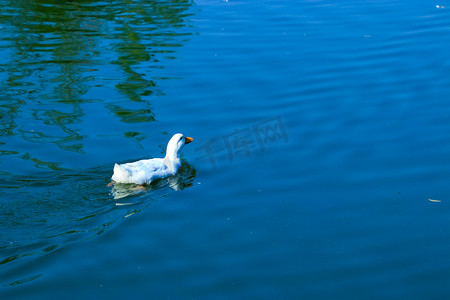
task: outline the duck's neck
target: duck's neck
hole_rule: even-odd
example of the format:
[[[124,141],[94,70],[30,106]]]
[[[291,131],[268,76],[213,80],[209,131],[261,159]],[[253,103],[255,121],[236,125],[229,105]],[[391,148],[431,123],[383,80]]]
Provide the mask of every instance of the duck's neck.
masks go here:
[[[165,155],[164,162],[165,164],[169,169],[172,173],[176,173],[181,165],[181,161],[177,154],[178,153],[171,153],[167,152],[166,157]]]

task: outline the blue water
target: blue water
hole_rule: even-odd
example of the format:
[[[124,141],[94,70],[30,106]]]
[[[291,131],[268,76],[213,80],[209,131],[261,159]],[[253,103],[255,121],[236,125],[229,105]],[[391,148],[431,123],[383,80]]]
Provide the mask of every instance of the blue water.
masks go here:
[[[132,297],[138,299],[257,299],[446,299],[450,294],[450,242],[450,186],[450,76],[450,3],[414,1],[202,1],[0,1],[0,272],[0,295],[2,299],[87,299]],[[133,186],[108,187],[114,163],[162,156],[168,139],[178,131],[195,139],[183,149],[183,166],[177,175],[141,189]]]

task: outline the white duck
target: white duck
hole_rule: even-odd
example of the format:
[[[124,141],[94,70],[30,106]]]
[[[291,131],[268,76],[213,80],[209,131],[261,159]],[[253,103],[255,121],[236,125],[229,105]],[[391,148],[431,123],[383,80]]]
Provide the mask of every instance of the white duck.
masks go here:
[[[148,184],[157,179],[162,178],[176,174],[181,164],[179,153],[183,146],[194,140],[190,137],[185,137],[180,133],[176,133],[170,140],[167,146],[165,158],[156,158],[136,161],[136,162],[121,164],[120,165],[116,163],[114,167],[114,173],[112,177],[113,183],[132,183],[141,185]]]

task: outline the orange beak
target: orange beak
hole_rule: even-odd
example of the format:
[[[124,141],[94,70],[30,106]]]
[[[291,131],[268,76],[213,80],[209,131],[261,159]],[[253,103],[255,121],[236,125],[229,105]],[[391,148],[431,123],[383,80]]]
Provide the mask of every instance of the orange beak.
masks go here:
[[[185,137],[185,144],[187,144],[193,141],[193,138],[189,137]]]

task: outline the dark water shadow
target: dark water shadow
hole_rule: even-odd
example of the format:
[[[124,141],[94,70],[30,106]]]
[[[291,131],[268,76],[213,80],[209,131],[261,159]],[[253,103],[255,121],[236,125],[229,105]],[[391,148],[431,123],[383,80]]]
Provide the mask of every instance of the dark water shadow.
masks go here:
[[[21,176],[3,175],[0,185],[0,209],[2,213],[0,217],[0,282],[0,287],[22,284],[40,278],[35,274],[28,274],[17,279],[15,269],[21,268],[31,260],[61,248],[75,242],[84,241],[95,238],[118,225],[120,221],[142,211],[155,201],[168,195],[172,192],[182,190],[191,186],[197,171],[184,161],[181,168],[175,176],[157,181],[148,186],[141,188],[131,185],[117,185],[113,187],[107,187],[112,171],[110,166],[99,167],[94,169],[74,171],[62,173],[45,173],[25,177]]]

